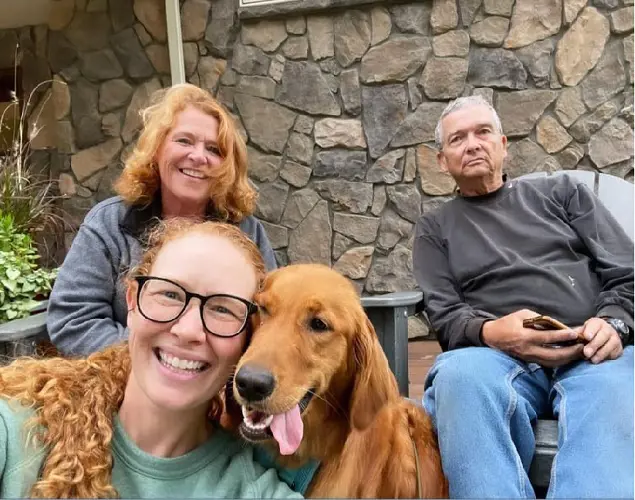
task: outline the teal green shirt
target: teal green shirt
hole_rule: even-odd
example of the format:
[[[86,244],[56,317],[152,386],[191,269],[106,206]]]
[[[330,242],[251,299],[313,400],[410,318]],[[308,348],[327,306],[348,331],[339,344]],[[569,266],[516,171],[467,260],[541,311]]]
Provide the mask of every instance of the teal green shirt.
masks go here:
[[[293,491],[279,478],[275,469],[266,469],[254,460],[253,448],[219,428],[208,441],[191,452],[177,458],[160,458],[147,454],[134,444],[116,418],[114,424],[112,481],[120,496],[126,498],[303,498],[300,494]],[[32,412],[15,404],[10,405],[4,400],[0,400],[0,498],[21,498],[28,497],[30,489],[38,477],[47,451],[40,446],[29,445],[24,428],[26,419],[32,416]]]

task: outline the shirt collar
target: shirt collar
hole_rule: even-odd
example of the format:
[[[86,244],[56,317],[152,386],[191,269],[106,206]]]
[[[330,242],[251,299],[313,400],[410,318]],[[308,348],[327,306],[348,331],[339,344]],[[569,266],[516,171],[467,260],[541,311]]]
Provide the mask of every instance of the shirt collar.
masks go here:
[[[162,207],[160,194],[157,194],[149,204],[145,205],[133,205],[128,208],[120,225],[124,231],[141,240],[144,233],[162,219]],[[210,202],[205,216],[206,220],[221,220],[220,216],[214,209]]]

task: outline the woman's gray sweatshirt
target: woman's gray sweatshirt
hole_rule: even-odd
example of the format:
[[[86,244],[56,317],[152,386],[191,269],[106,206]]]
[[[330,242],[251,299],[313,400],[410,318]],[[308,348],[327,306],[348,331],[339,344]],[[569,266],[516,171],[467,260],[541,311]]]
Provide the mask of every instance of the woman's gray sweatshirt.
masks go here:
[[[51,341],[65,355],[86,355],[127,338],[128,334],[126,326],[127,310],[124,285],[122,279],[127,271],[139,262],[142,254],[142,238],[144,233],[161,214],[160,199],[147,207],[129,206],[119,197],[112,197],[98,204],[87,214],[62,265],[51,294],[48,307],[47,326]],[[263,226],[254,216],[247,216],[239,225],[240,229],[248,235],[259,247],[268,270],[276,268],[275,256]]]

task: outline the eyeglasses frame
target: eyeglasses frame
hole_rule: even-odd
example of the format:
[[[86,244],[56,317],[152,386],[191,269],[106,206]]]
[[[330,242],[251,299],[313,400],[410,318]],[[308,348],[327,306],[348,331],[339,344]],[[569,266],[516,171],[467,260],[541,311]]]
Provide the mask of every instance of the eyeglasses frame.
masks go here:
[[[145,275],[141,276],[134,276],[133,279],[138,284],[137,297],[137,304],[140,313],[143,317],[152,322],[164,324],[173,322],[180,318],[187,308],[192,298],[198,298],[200,303],[199,309],[202,325],[206,332],[218,338],[232,338],[240,334],[245,328],[250,316],[258,311],[258,306],[254,303],[240,297],[229,294],[214,294],[206,296],[191,292],[187,290],[181,285],[169,279],[156,276]],[[185,302],[182,310],[176,317],[170,320],[161,321],[150,318],[144,313],[140,305],[141,299],[141,294],[144,284],[151,280],[158,280],[169,283],[178,287],[185,293]],[[232,335],[220,335],[210,330],[207,326],[204,319],[203,308],[207,301],[215,297],[226,297],[238,300],[247,306],[247,313],[243,322],[239,330]]]

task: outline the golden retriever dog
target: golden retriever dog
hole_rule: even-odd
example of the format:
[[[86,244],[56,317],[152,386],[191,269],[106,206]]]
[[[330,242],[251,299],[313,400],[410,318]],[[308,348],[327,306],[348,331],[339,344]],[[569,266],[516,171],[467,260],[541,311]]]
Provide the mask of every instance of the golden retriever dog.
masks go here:
[[[239,432],[246,440],[264,444],[284,467],[297,467],[312,459],[320,461],[320,465],[307,492],[308,497],[382,498],[447,497],[448,489],[442,470],[436,437],[429,417],[424,410],[401,396],[375,332],[362,307],[356,290],[348,280],[328,267],[315,264],[290,265],[270,273],[256,299],[260,311],[255,317],[251,343],[237,366],[233,386],[233,398],[243,408]]]

